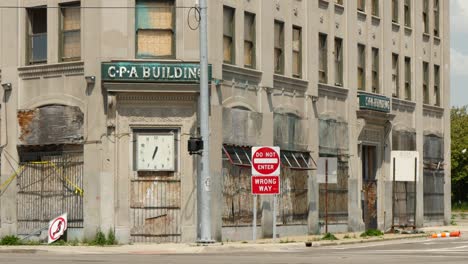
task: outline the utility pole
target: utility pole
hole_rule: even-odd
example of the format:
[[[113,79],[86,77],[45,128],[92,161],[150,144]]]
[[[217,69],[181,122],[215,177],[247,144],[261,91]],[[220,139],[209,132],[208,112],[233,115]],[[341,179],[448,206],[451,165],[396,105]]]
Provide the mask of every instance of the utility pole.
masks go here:
[[[211,180],[210,173],[209,150],[210,146],[209,141],[209,106],[210,102],[209,98],[208,75],[208,57],[207,10],[207,0],[200,0],[200,68],[200,96],[199,100],[200,126],[201,135],[203,143],[202,157],[201,158],[197,188],[198,198],[198,231],[199,229],[198,240],[199,243],[213,243],[211,231]]]

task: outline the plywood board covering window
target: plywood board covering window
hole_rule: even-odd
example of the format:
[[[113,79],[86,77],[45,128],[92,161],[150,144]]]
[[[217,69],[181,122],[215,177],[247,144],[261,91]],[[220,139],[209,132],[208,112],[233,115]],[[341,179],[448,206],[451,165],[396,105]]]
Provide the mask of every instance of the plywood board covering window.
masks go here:
[[[275,63],[274,65],[275,69],[275,73],[282,74],[284,73],[284,23],[280,21],[275,21],[274,26],[274,57]]]
[[[79,60],[81,56],[81,17],[80,2],[74,3],[61,6],[61,53],[62,51],[61,57],[62,61],[72,61]]]
[[[255,52],[256,48],[255,41],[255,14],[251,13],[245,12],[244,19],[244,66],[250,68],[255,68],[256,64],[255,57]]]
[[[137,57],[142,58],[169,57],[175,57],[175,48],[174,37],[175,33],[174,16],[175,12],[173,0],[163,0],[157,1],[139,0],[137,3],[136,13],[137,49]]]
[[[235,64],[235,51],[234,53],[235,45],[235,25],[234,21],[235,13],[235,9],[225,6],[223,9],[223,43],[224,59],[224,63]]]
[[[28,16],[28,64],[45,63],[47,62],[47,7],[35,7],[27,10]]]
[[[301,41],[302,37],[302,31],[300,27],[294,26],[293,29],[293,41],[292,45],[293,61],[293,76],[297,78],[301,78],[302,76],[302,45]]]

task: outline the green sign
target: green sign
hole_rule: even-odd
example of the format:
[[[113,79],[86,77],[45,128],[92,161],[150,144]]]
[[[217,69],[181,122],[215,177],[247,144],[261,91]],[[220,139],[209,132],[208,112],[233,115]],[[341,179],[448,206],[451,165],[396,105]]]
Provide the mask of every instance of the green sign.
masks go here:
[[[362,94],[358,94],[359,100],[359,105],[360,109],[371,110],[383,112],[388,113],[390,112],[390,99],[386,97],[366,94],[360,93]]]
[[[121,82],[169,82],[198,83],[200,80],[200,65],[193,63],[163,63],[141,62],[110,62],[106,63],[102,63],[102,81]],[[209,64],[208,71],[209,80],[211,80],[212,67]]]

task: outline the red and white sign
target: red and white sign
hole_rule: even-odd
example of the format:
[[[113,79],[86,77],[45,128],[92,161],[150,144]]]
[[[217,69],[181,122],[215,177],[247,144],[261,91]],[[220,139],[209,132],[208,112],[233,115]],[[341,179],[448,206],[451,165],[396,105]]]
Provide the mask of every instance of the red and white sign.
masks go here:
[[[59,239],[64,233],[67,228],[67,213],[57,217],[49,222],[48,235],[48,242],[49,244]]]
[[[252,147],[252,176],[280,175],[280,147]]]
[[[252,194],[255,195],[269,195],[280,194],[280,180],[279,176],[252,176],[251,179]]]

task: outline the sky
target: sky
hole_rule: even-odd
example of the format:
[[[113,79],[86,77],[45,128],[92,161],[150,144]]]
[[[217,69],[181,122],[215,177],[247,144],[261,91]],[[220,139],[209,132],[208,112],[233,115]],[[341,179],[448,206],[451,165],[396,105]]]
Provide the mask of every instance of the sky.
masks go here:
[[[451,18],[451,106],[457,106],[468,105],[468,0],[450,0],[451,4],[450,16]]]

